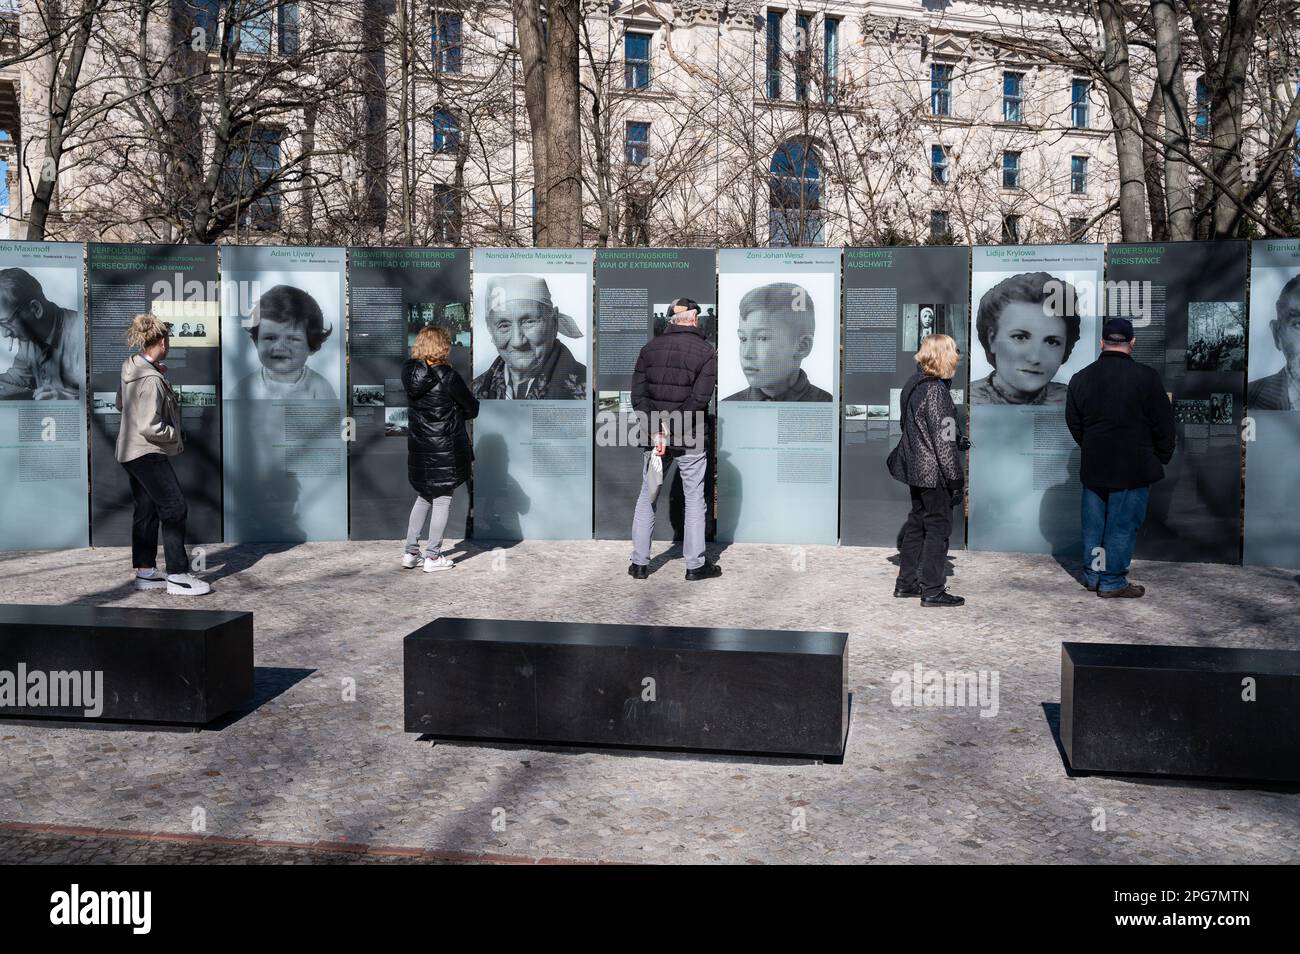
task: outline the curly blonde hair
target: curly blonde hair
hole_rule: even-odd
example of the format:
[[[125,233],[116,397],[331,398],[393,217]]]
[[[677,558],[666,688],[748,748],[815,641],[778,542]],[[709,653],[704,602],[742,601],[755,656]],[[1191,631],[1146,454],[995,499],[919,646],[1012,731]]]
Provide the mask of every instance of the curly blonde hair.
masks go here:
[[[127,335],[127,342],[131,347],[143,350],[148,348],[169,337],[171,333],[169,324],[150,313],[142,313],[136,315],[133,319]]]
[[[429,364],[442,364],[447,362],[451,347],[451,335],[447,330],[441,327],[426,326],[417,333],[415,341],[411,349],[411,356],[418,360],[422,360]]]
[[[945,380],[952,378],[959,364],[959,355],[954,338],[944,334],[930,334],[923,339],[914,358],[923,373]]]

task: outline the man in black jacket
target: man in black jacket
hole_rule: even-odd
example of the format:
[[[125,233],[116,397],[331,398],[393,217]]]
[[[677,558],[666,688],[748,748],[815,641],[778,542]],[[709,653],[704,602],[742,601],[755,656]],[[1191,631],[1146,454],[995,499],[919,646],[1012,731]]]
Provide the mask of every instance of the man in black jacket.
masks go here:
[[[1146,515],[1150,485],[1161,479],[1175,449],[1176,435],[1172,405],[1156,370],[1132,360],[1134,333],[1130,320],[1114,317],[1104,323],[1099,359],[1073,376],[1069,383],[1066,407],[1067,424],[1076,443],[1081,446],[1082,526],[1085,585],[1103,597],[1136,598],[1144,595],[1145,587],[1128,582],[1127,575],[1137,533]]]
[[[705,505],[703,489],[707,464],[707,414],[717,381],[717,353],[698,324],[699,304],[681,297],[671,307],[672,319],[663,332],[642,347],[635,366],[632,384],[632,406],[638,417],[642,446],[649,448],[643,457],[643,482],[635,508],[632,532],[633,548],[628,572],[634,579],[646,579],[659,485],[653,459],[658,456],[665,470],[670,460],[675,460],[682,479],[684,494],[683,555],[686,561],[686,581],[702,580],[721,576],[721,568],[705,560]]]

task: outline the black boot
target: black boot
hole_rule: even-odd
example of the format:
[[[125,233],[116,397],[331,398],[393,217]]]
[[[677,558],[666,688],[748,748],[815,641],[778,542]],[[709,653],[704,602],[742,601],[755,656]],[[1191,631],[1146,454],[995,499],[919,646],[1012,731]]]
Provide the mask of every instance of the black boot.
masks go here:
[[[644,565],[630,564],[628,570],[628,574],[635,579],[640,580],[644,580],[648,578],[648,566]]]
[[[718,577],[722,575],[722,570],[717,564],[706,561],[703,565],[694,569],[687,569],[685,573],[685,579],[688,581],[694,581],[710,579]]]

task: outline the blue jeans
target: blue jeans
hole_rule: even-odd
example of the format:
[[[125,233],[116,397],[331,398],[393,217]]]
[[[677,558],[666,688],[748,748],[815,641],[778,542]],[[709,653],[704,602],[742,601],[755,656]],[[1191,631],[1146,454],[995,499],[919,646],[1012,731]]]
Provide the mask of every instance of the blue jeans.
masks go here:
[[[1149,496],[1148,486],[1126,490],[1095,490],[1085,486],[1082,491],[1081,514],[1084,572],[1087,584],[1108,592],[1125,588],[1128,584],[1127,576],[1138,530],[1145,519]]]

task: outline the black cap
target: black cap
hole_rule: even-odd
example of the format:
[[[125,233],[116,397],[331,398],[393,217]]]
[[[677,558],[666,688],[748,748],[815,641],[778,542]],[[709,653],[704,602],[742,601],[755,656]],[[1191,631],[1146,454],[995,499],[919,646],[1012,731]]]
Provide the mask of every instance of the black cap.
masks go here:
[[[698,314],[700,307],[694,300],[686,297],[679,297],[672,302],[670,316],[676,315],[678,307],[685,311],[694,311]]]
[[[1128,319],[1120,317],[1112,317],[1105,321],[1102,334],[1103,340],[1112,343],[1122,343],[1132,341],[1134,337],[1133,325]]]

